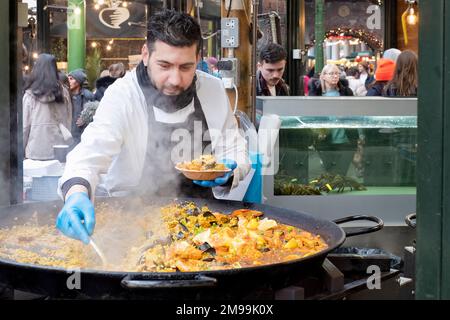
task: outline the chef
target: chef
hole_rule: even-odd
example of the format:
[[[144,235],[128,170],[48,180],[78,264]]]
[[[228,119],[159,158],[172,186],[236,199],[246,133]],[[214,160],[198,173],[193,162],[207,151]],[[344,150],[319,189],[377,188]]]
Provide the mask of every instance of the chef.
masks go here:
[[[239,191],[238,185],[248,174],[250,167],[245,140],[240,133],[221,80],[196,69],[202,44],[201,29],[197,22],[189,15],[171,10],[163,10],[150,17],[146,44],[142,50],[142,61],[137,68],[108,88],[97,110],[94,120],[83,133],[80,144],[68,155],[64,174],[59,181],[58,191],[65,203],[56,220],[56,227],[69,237],[80,240],[88,244],[95,228],[94,195],[102,193],[110,196],[140,194],[155,196],[170,196],[213,197],[241,201],[245,192]],[[174,166],[182,160],[192,160],[198,156],[211,153],[233,171],[213,181],[190,181],[175,171]]]

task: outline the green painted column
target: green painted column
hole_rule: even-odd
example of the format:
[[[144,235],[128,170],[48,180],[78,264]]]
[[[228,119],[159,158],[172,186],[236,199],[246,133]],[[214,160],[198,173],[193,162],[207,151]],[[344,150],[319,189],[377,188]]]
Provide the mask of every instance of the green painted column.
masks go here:
[[[67,19],[68,33],[68,70],[69,72],[79,68],[85,68],[86,48],[86,25],[85,4],[85,0],[69,0],[69,7]]]
[[[317,73],[321,72],[324,66],[324,58],[323,41],[325,37],[324,24],[324,0],[315,0],[315,37],[316,41],[315,48],[315,60],[316,58],[315,67],[315,72]]]
[[[417,165],[418,169],[417,180],[417,241],[416,264],[416,299],[450,299],[450,147],[450,88],[448,84],[450,80],[450,22],[448,18],[450,13],[450,2],[446,0],[420,0],[419,5],[420,18],[419,37],[419,93],[418,116],[418,136],[419,148]]]

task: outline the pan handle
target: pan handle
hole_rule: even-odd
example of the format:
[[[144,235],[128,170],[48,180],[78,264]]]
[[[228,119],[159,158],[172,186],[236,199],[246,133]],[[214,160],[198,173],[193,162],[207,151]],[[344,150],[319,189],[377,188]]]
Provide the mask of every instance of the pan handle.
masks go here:
[[[332,221],[337,224],[341,224],[354,221],[365,220],[375,222],[376,224],[375,226],[366,228],[362,228],[351,232],[346,232],[346,237],[350,237],[363,234],[366,234],[378,231],[382,229],[384,225],[384,221],[379,218],[374,216],[360,215],[354,215],[356,216],[352,216],[339,219]]]
[[[405,223],[412,228],[416,228],[416,213],[412,213],[408,215],[405,218]]]
[[[127,275],[121,282],[122,287],[132,290],[153,289],[193,288],[206,287],[214,287],[217,283],[217,279],[201,275],[196,275],[190,278],[181,278],[177,279],[152,278],[144,279],[146,278],[137,279],[133,279],[133,275]]]

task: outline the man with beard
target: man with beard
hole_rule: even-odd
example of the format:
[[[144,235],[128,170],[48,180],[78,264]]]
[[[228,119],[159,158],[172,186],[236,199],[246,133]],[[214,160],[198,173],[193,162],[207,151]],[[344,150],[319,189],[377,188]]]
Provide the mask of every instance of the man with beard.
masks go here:
[[[68,155],[65,171],[59,182],[59,192],[65,204],[56,221],[57,228],[68,236],[88,244],[95,227],[95,214],[92,202],[95,195],[101,194],[111,196],[136,195],[176,197],[183,196],[208,198],[213,196],[224,199],[241,200],[244,196],[237,186],[247,175],[250,169],[245,139],[240,134],[221,80],[195,69],[200,59],[199,53],[202,46],[201,30],[197,22],[189,15],[170,10],[164,10],[149,18],[147,40],[142,50],[142,61],[137,68],[110,86],[97,109],[94,120],[83,133],[81,143]],[[178,162],[191,160],[209,152],[233,171],[213,181],[189,181],[173,169]]]
[[[270,43],[262,48],[259,55],[257,78],[257,96],[289,96],[289,88],[282,78],[285,70],[287,60],[287,55],[285,49],[281,46],[274,43]]]

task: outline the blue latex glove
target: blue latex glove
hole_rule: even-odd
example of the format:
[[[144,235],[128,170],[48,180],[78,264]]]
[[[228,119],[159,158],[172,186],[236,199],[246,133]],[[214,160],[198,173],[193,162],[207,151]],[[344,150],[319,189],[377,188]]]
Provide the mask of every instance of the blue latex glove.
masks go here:
[[[87,194],[83,192],[75,193],[68,198],[63,208],[59,214],[56,221],[56,226],[62,233],[71,238],[82,241],[86,246],[90,241],[90,237],[93,233],[95,226],[95,216],[94,207]]]
[[[232,170],[224,175],[224,176],[216,178],[215,180],[205,181],[207,180],[194,180],[193,182],[198,185],[202,187],[208,188],[212,188],[226,184],[232,175],[233,174],[233,170],[237,168],[237,163],[233,160],[225,159],[217,162],[219,163],[223,163],[228,168]]]

